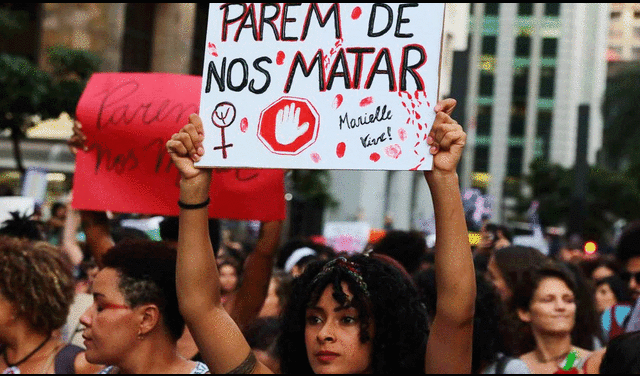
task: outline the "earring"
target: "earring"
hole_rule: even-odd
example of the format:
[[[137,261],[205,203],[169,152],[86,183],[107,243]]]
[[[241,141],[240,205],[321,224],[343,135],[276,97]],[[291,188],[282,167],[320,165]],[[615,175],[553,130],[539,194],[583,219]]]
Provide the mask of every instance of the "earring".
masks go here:
[[[142,334],[141,330],[140,330],[137,336],[138,340],[143,340],[144,338],[144,334]]]

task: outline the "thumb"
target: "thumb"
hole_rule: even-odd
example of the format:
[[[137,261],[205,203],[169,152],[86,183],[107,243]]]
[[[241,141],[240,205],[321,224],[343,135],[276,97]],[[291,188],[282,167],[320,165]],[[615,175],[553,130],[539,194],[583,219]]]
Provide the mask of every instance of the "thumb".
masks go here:
[[[299,125],[298,129],[298,133],[301,135],[305,133],[306,133],[309,128],[309,124],[310,123],[306,122],[300,125]]]

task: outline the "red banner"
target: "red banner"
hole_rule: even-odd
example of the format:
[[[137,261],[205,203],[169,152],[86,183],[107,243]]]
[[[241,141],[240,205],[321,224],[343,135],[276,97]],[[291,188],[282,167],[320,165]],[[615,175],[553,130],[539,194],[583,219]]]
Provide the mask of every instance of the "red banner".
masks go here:
[[[87,138],[88,152],[77,152],[74,179],[73,207],[82,210],[109,211],[170,216],[178,215],[179,175],[164,146],[170,137],[188,123],[188,115],[199,112],[202,77],[159,73],[99,73],[93,75],[81,97],[76,112],[76,116]],[[285,218],[284,184],[284,171],[271,169],[215,169],[212,183],[210,217],[240,220],[273,220]]]

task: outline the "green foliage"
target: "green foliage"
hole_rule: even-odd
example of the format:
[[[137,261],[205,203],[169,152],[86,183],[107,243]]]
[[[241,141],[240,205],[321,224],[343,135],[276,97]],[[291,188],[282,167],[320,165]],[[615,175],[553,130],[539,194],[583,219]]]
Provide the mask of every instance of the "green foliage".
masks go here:
[[[25,28],[26,23],[27,25],[28,16],[27,12],[23,11],[14,11],[4,7],[0,7],[0,37],[6,38],[10,38]]]
[[[49,115],[48,111],[44,111],[52,83],[49,75],[39,69],[27,59],[6,54],[0,54],[0,130],[10,128],[23,138],[26,128],[30,125],[27,120],[29,116],[38,114]]]
[[[338,203],[331,195],[329,191],[330,183],[330,175],[328,170],[292,170],[291,177],[293,185],[293,192],[301,201],[316,202],[326,207],[335,207]]]
[[[609,170],[597,167],[591,167],[588,174],[586,203],[587,211],[587,217],[585,225],[585,235],[594,238],[599,238],[610,229],[615,221],[622,218],[628,221],[640,218],[640,192],[636,179],[627,173]],[[531,166],[531,172],[527,180],[532,189],[532,197],[540,202],[539,213],[541,222],[547,226],[556,226],[567,225],[570,220],[574,179],[574,172],[556,165],[551,165],[543,160],[535,160]]]
[[[640,70],[640,64],[634,63],[608,79],[605,94],[602,110],[605,121],[605,127],[603,135],[603,152],[609,168],[618,169],[626,162],[633,164],[640,164],[640,150],[637,146],[640,142],[640,127],[637,126],[640,121]]]
[[[93,73],[100,69],[101,59],[96,55],[88,51],[72,49],[64,46],[55,46],[48,49],[49,57],[49,62],[53,68],[53,74],[57,77],[65,78],[67,81],[75,75],[81,81],[87,81]]]

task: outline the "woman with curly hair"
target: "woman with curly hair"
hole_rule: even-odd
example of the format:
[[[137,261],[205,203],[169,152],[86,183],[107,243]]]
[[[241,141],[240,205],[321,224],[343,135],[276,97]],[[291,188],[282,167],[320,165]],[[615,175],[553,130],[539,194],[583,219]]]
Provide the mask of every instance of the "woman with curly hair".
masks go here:
[[[284,372],[351,373],[411,371],[469,373],[471,369],[472,337],[475,290],[475,275],[456,170],[466,138],[461,126],[449,117],[455,106],[455,100],[449,99],[436,105],[436,118],[427,142],[433,157],[433,169],[424,173],[433,198],[437,237],[435,266],[437,278],[438,306],[426,345],[427,322],[426,314],[410,281],[396,268],[374,256],[354,256],[310,265],[300,277],[285,312],[285,330],[280,341],[280,354]],[[199,116],[192,114],[188,124],[167,142],[167,149],[180,173],[180,233],[178,245],[177,281],[180,308],[204,359],[214,373],[263,373],[271,371],[256,359],[238,327],[223,308],[220,296],[219,276],[208,235],[207,220],[208,195],[212,177],[211,169],[198,169],[194,164],[204,153],[202,146],[204,131]]]
[[[64,343],[59,334],[59,329],[65,324],[69,310],[74,298],[74,281],[71,263],[61,250],[45,242],[35,242],[30,240],[0,236],[0,372],[5,373],[94,373],[102,369],[87,363],[81,348]]]

